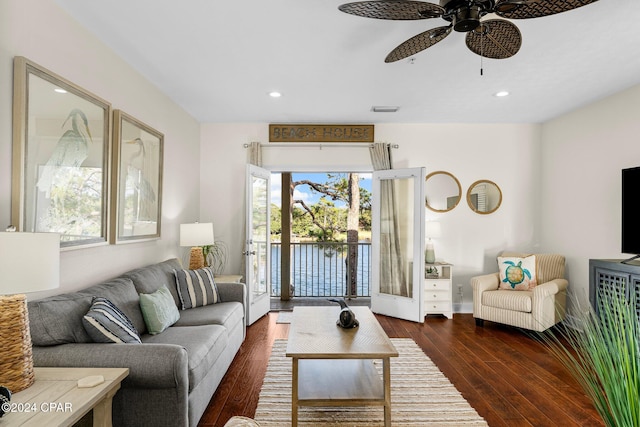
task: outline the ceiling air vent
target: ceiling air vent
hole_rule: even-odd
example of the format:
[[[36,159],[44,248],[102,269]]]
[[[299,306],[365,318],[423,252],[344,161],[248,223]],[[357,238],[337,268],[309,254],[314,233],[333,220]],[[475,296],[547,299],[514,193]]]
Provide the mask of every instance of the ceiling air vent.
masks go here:
[[[400,109],[399,108],[398,106],[373,106],[370,110],[374,112],[378,112],[391,113],[396,112]]]

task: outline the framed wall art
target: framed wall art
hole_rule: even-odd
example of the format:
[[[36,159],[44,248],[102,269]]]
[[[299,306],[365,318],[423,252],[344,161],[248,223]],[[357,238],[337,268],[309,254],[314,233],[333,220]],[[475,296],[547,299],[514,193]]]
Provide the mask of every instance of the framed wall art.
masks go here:
[[[111,243],[122,243],[159,238],[161,229],[162,176],[164,135],[156,130],[120,110],[114,110],[113,148],[112,213]]]
[[[11,222],[19,231],[40,232],[55,232],[61,234],[61,247],[74,247],[93,244],[103,244],[108,242],[109,163],[111,141],[110,132],[111,104],[63,78],[23,57],[14,57],[12,196]]]

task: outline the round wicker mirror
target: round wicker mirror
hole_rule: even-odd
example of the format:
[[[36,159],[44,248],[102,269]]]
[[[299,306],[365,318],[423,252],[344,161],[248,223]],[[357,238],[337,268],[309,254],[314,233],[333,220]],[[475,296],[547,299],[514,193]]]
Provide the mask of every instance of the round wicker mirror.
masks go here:
[[[495,212],[501,204],[502,200],[502,193],[499,187],[494,182],[487,180],[480,180],[473,183],[469,188],[467,192],[467,202],[470,208],[475,212],[479,214],[489,214]]]
[[[437,212],[446,212],[451,210],[457,206],[461,198],[461,186],[457,178],[449,172],[443,171],[437,171],[429,174],[426,178],[425,191],[426,207],[431,210]]]

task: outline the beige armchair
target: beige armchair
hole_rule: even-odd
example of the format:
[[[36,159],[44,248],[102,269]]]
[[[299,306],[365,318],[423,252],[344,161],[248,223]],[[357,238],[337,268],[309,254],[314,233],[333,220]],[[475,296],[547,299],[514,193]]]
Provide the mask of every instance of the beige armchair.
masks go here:
[[[470,281],[473,289],[473,314],[477,326],[483,326],[484,320],[506,324],[517,327],[541,332],[563,320],[565,316],[568,281],[564,279],[565,263],[565,256],[554,254],[535,254],[536,266],[537,285],[530,290],[510,290],[500,289],[500,278],[498,272],[474,277]],[[505,252],[500,257],[525,257],[532,254]]]

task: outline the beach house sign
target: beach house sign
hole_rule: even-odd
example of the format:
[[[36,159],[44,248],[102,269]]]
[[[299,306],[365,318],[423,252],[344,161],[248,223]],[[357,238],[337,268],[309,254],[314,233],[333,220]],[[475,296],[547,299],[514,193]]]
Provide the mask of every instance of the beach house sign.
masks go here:
[[[274,143],[279,142],[296,142],[300,143],[309,142],[346,142],[355,143],[359,142],[370,143],[374,141],[374,125],[314,124],[269,124],[269,141]]]

